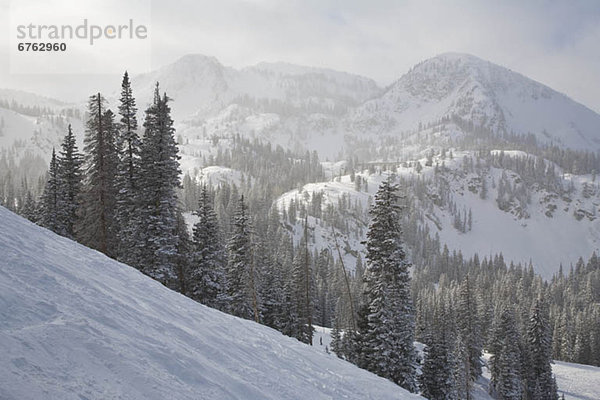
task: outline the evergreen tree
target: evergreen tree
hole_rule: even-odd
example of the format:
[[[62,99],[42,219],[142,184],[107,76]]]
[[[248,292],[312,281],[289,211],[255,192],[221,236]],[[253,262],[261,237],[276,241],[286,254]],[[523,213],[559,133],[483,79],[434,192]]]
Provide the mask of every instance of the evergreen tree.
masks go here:
[[[243,195],[238,202],[238,206],[233,219],[231,230],[232,234],[227,247],[228,253],[227,276],[227,293],[230,300],[229,311],[236,316],[248,319],[254,319],[257,323],[259,319],[257,299],[251,249],[250,224],[246,206]]]
[[[406,258],[401,239],[402,233],[400,223],[401,216],[397,193],[398,187],[392,183],[393,178],[389,177],[380,187],[375,197],[375,202],[371,209],[372,222],[367,233],[367,265],[365,277],[365,298],[369,313],[367,329],[362,340],[361,356],[364,357],[367,369],[396,383],[412,392],[416,392],[415,352],[413,343],[414,337],[414,315],[410,292],[409,263]]]
[[[519,347],[520,339],[513,310],[506,306],[503,310],[494,336],[492,349],[493,353],[491,360],[492,365],[491,372],[491,384],[492,393],[501,399],[520,400],[522,395],[523,384],[521,374],[521,352]]]
[[[30,221],[36,223],[38,222],[37,207],[36,203],[32,194],[31,191],[27,190],[25,201],[21,211],[21,215],[22,215]]]
[[[283,287],[282,315],[280,316],[281,332],[285,335],[296,338],[301,338],[301,321],[298,308],[297,287],[294,275],[294,268],[293,263],[297,261],[293,256],[286,268]],[[292,251],[293,253],[293,245],[291,245]]]
[[[66,235],[66,227],[63,223],[65,219],[64,213],[65,209],[63,190],[63,185],[60,178],[59,165],[55,150],[53,148],[52,156],[48,173],[48,177],[41,200],[42,211],[41,220],[41,225],[61,235]]]
[[[119,158],[117,172],[117,183],[118,187],[116,209],[116,217],[119,228],[119,259],[126,262],[130,260],[136,255],[131,253],[131,249],[135,247],[135,228],[141,222],[135,219],[141,217],[137,210],[137,206],[141,200],[141,191],[139,185],[140,152],[141,142],[137,132],[138,124],[136,115],[137,111],[135,100],[133,96],[131,86],[127,72],[125,72],[122,82],[120,104],[118,108],[120,117],[119,126],[118,148]]]
[[[117,155],[115,141],[114,115],[109,110],[105,110],[105,99],[99,93],[90,97],[88,104],[88,119],[86,123],[86,133],[84,143],[84,161],[85,175],[81,195],[81,203],[75,231],[77,239],[83,244],[111,256],[116,252],[116,243],[114,211],[116,203],[116,195],[115,182],[117,162]]]
[[[262,315],[263,317],[262,322],[266,325],[281,331],[283,327],[283,321],[285,320],[284,307],[284,287],[285,277],[287,245],[292,243],[287,234],[279,229],[280,220],[280,216],[277,208],[270,209],[268,225],[265,236],[258,239],[263,242],[258,246],[259,256],[257,260],[257,270],[261,277],[261,287],[260,291]]]
[[[308,251],[306,244],[306,238],[303,238],[301,242],[293,262],[292,280],[291,284],[294,298],[297,317],[294,337],[303,342],[312,345],[312,339],[314,331],[312,324],[312,309],[313,285],[310,262]]]
[[[172,286],[173,290],[177,290],[182,294],[189,296],[188,289],[192,257],[192,242],[189,235],[187,225],[182,213],[179,211],[176,215],[176,220],[177,252],[175,260],[175,266],[177,283]]]
[[[180,175],[178,150],[175,139],[169,99],[165,93],[161,98],[157,84],[155,90],[153,103],[148,107],[144,124],[145,132],[140,152],[139,185],[140,189],[139,212],[135,222],[134,235],[136,248],[133,254],[135,264],[141,271],[168,286],[173,287],[177,286],[178,237],[177,222],[179,212],[177,197],[177,189],[180,184]]]
[[[458,333],[461,338],[461,343],[464,347],[460,352],[466,356],[461,362],[461,366],[465,368],[465,373],[466,381],[460,383],[462,386],[467,399],[471,398],[470,392],[472,387],[472,383],[478,379],[482,372],[481,356],[482,350],[482,339],[480,336],[479,324],[477,318],[477,305],[474,298],[468,274],[459,288],[459,295],[457,307],[457,321]]]
[[[266,325],[269,318],[271,323],[275,322],[276,316],[273,312],[277,310],[273,306],[275,301],[273,296],[278,296],[279,290],[269,287],[281,282],[281,280],[276,281],[270,276],[275,270],[275,264],[270,243],[267,242],[265,234],[268,228],[265,227],[266,220],[257,218],[255,222],[256,226],[261,226],[262,234],[256,234],[253,241],[252,258],[255,281],[255,288],[257,296],[257,305],[260,323]],[[271,308],[267,307],[267,301],[271,301]],[[267,311],[272,314],[267,317]],[[274,327],[277,329],[276,325],[268,325]]]
[[[225,265],[226,259],[225,250],[221,243],[217,217],[212,205],[211,196],[206,185],[203,185],[200,195],[196,214],[199,218],[193,229],[193,249],[190,275],[188,284],[190,297],[210,307],[222,309],[224,305],[225,285]]]
[[[75,233],[75,228],[77,220],[77,212],[82,183],[83,175],[82,167],[83,163],[83,157],[78,151],[76,144],[76,140],[70,124],[68,126],[68,132],[63,141],[62,148],[58,159],[60,176],[63,187],[64,213],[62,224],[64,225],[66,236],[73,238]]]
[[[528,399],[535,400],[549,400],[558,399],[556,383],[552,374],[551,361],[552,363],[552,344],[550,328],[548,321],[548,316],[543,303],[539,298],[535,303],[532,309],[527,330],[527,350],[528,359],[526,367]]]
[[[340,346],[341,342],[341,335],[340,330],[338,327],[338,323],[334,319],[333,327],[331,331],[331,339],[330,346],[331,344],[331,349],[340,359],[343,356],[340,350],[341,350]]]
[[[431,400],[436,400],[457,399],[457,383],[453,375],[457,369],[457,364],[453,350],[453,337],[443,305],[437,303],[434,319],[434,326],[428,338],[424,353],[424,358],[421,377],[420,375],[420,385],[423,396]]]

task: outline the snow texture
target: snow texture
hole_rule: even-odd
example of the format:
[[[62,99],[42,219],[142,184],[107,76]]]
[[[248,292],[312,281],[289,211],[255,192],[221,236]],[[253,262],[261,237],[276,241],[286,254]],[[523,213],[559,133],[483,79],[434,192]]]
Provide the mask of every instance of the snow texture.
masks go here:
[[[552,365],[552,369],[557,382],[559,398],[563,395],[566,400],[596,400],[600,399],[600,367],[558,361],[554,361]],[[487,365],[483,370],[483,376],[479,379],[474,388],[474,400],[487,400],[492,398],[487,392],[490,377],[490,373]],[[490,353],[484,353],[483,358],[486,363],[488,363],[490,358]]]
[[[390,382],[325,353],[318,347],[310,347],[269,328],[210,309],[174,292],[127,266],[69,240],[55,235],[0,207],[0,398],[7,399],[206,399],[401,399],[418,398]]]

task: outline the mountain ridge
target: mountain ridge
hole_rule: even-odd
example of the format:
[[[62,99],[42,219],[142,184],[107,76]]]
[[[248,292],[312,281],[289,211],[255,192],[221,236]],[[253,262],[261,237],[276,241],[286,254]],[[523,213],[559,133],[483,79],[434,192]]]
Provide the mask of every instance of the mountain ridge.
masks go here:
[[[519,73],[469,54],[457,53],[445,53],[438,56],[422,61],[387,88],[381,97],[370,101],[358,108],[352,118],[354,123],[363,127],[367,125],[364,121],[372,123],[375,130],[381,131],[383,126],[393,125],[387,134],[417,129],[419,125],[455,115],[499,134],[513,133],[522,135],[533,134],[540,143],[561,145],[565,147],[581,150],[600,150],[600,115],[565,95],[554,90]]]

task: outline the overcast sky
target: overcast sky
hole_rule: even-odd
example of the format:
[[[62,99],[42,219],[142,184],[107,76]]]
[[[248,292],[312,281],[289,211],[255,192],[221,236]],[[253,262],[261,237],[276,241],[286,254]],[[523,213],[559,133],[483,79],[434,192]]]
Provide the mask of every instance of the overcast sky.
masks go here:
[[[227,66],[242,67],[264,61],[284,61],[298,64],[333,68],[370,77],[382,85],[390,84],[418,62],[444,52],[466,52],[510,68],[547,85],[600,112],[600,0],[581,1],[505,0],[501,1],[353,0],[245,0],[170,0],[152,1],[150,30],[151,46],[151,68],[156,68],[174,61],[185,54],[200,53],[214,56]],[[67,76],[46,76],[10,75],[8,65],[8,39],[0,39],[0,87],[16,88],[68,99],[83,97],[112,81],[118,82],[118,76],[87,75]],[[8,27],[8,2],[0,0],[0,25]],[[11,35],[9,28],[0,30]],[[131,68],[124,64],[121,69]]]

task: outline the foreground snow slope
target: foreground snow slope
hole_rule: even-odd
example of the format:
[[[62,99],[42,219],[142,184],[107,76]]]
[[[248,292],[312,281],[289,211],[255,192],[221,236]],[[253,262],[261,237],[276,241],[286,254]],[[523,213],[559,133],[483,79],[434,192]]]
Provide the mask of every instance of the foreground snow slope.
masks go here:
[[[570,363],[559,361],[555,361],[552,368],[556,378],[559,389],[559,394],[564,394],[565,399],[576,399],[595,400],[600,399],[600,367]]]
[[[417,398],[392,383],[263,326],[227,315],[203,306],[169,290],[131,268],[32,224],[0,207],[0,366],[0,399],[299,399],[400,399]]]

